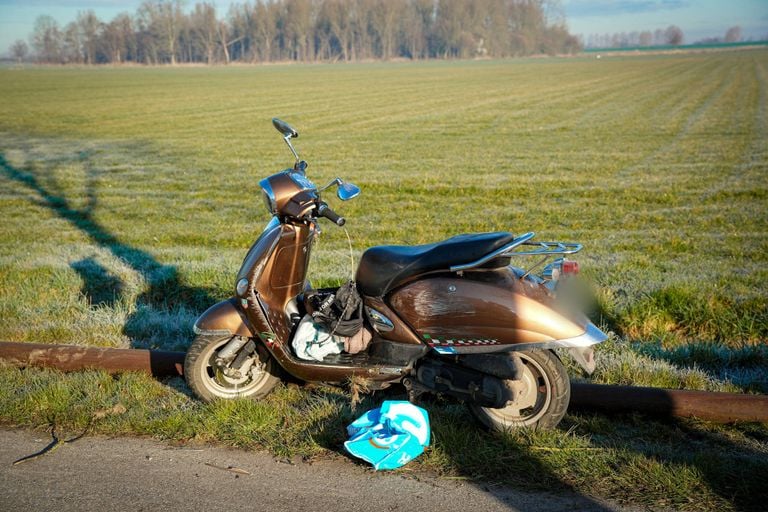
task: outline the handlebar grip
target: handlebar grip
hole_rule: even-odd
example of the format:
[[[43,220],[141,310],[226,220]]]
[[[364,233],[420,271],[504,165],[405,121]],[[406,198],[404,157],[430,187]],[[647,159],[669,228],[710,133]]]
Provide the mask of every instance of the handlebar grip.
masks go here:
[[[339,215],[335,212],[325,203],[321,203],[317,209],[318,215],[324,217],[328,219],[334,223],[339,226],[344,226],[345,222],[346,222],[345,218]]]

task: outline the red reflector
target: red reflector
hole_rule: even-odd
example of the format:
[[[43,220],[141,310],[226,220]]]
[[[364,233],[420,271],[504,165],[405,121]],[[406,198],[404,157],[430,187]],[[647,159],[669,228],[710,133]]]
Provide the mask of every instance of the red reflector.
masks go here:
[[[565,274],[579,274],[579,266],[578,262],[569,260],[564,260],[562,264],[562,272]]]

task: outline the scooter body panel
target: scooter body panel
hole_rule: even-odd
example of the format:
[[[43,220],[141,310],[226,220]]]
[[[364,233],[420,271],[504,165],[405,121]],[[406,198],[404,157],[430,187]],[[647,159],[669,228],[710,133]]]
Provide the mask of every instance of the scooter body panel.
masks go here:
[[[412,345],[420,345],[424,343],[416,334],[410,326],[394,311],[390,307],[383,299],[376,297],[363,296],[363,299],[367,314],[372,324],[377,331],[380,337],[387,340]],[[379,315],[383,316],[388,325],[382,328],[377,328],[377,324],[374,319]]]
[[[308,223],[282,223],[275,217],[250,249],[237,275],[236,292],[240,307],[257,331],[275,342],[288,343],[291,332],[290,305],[304,289],[312,243],[315,233],[314,226]]]
[[[471,353],[513,350],[516,345],[555,342],[579,337],[586,332],[588,320],[571,316],[560,310],[538,283],[517,277],[509,268],[490,271],[467,272],[463,275],[449,274],[426,276],[410,283],[392,293],[388,300],[392,307],[416,333],[419,339],[441,352],[446,353]]]
[[[299,311],[298,296],[304,291],[311,248],[316,232],[314,225],[310,223],[279,223],[276,218],[267,227],[249,251],[237,276],[237,280],[247,279],[248,287],[242,289],[237,298],[225,301],[246,317],[255,335],[259,336],[283,369],[296,378],[307,381],[324,382],[343,382],[356,375],[374,382],[387,382],[401,379],[407,368],[403,365],[376,364],[361,358],[351,358],[347,361],[329,363],[300,360],[292,354],[290,345],[293,326],[291,314]],[[414,334],[410,333],[411,343],[419,343]]]

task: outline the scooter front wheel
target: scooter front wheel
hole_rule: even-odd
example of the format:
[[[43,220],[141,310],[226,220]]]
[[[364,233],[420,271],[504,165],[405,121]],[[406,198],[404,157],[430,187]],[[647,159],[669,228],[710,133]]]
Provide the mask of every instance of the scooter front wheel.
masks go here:
[[[504,408],[490,408],[470,405],[472,412],[491,430],[502,431],[520,427],[539,428],[554,428],[566,413],[570,399],[570,383],[567,372],[558,357],[551,350],[517,351],[525,369],[520,380],[506,380],[505,384],[510,393],[510,399]]]
[[[208,336],[202,335],[195,338],[186,355],[184,365],[184,374],[188,385],[199,398],[207,402],[220,398],[248,398],[257,399],[262,398],[272,391],[279,381],[277,364],[260,343],[256,342],[256,350],[243,363],[237,373],[226,367],[222,367],[216,363],[217,353],[233,338],[229,336]]]

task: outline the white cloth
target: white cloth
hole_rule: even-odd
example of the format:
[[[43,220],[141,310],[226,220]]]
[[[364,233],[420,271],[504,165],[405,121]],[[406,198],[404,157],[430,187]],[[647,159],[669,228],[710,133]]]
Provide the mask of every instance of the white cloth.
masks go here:
[[[314,323],[311,316],[305,315],[300,322],[292,342],[293,349],[298,357],[307,360],[321,361],[328,355],[335,354],[339,354],[343,351],[345,338],[333,335],[333,336],[318,324]]]

